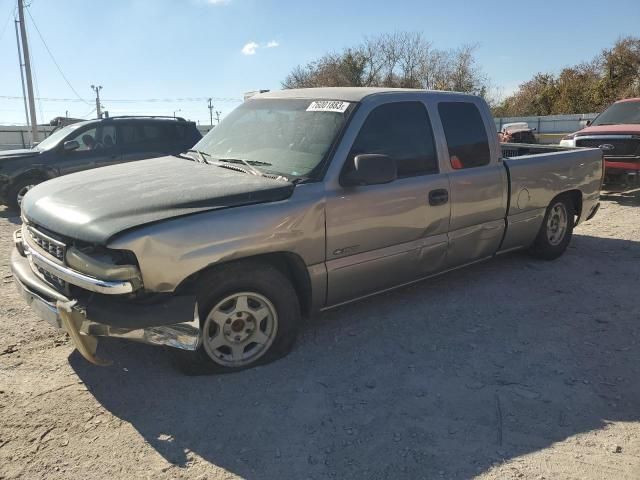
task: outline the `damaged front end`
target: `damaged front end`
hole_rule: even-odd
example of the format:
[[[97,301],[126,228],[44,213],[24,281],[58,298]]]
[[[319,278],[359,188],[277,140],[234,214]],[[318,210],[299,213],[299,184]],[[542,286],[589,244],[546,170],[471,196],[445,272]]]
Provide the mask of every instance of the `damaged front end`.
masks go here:
[[[191,295],[157,294],[145,291],[141,275],[133,253],[108,249],[70,240],[25,222],[22,228],[14,233],[15,248],[11,256],[11,267],[16,285],[23,298],[43,319],[56,328],[68,332],[78,350],[87,360],[97,365],[105,365],[109,363],[96,357],[97,337],[104,336],[123,338],[154,345],[164,345],[186,350],[196,350],[200,341],[200,330],[195,297]]]

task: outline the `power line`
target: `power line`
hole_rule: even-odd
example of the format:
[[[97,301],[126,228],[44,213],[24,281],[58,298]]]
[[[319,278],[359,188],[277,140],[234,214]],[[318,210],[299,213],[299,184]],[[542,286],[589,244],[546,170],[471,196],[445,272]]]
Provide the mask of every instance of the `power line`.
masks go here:
[[[14,6],[10,11],[8,16],[2,28],[2,30],[0,30],[0,38],[1,40],[8,27],[10,19],[15,15],[16,10],[16,6]]]
[[[87,118],[91,115],[96,111],[96,107],[94,107],[91,111],[86,114],[81,116],[81,118]]]
[[[199,102],[211,100],[220,103],[242,103],[242,99],[230,97],[186,97],[184,98],[161,98],[139,99],[103,99],[104,102],[115,103],[167,103],[190,102]],[[37,97],[38,100],[46,102],[77,102],[82,101],[88,103],[82,99],[49,97]],[[9,100],[22,100],[21,96],[0,95],[0,99]]]
[[[79,95],[65,75],[56,60],[48,46],[41,33],[31,14],[29,9],[27,9],[27,12],[36,30],[36,31],[44,46],[60,74],[65,81],[69,87],[77,97],[80,100],[88,105],[90,104]]]
[[[45,122],[42,107],[42,103],[39,99],[40,94],[37,74],[37,70],[35,67],[35,63],[33,60],[33,51],[30,51],[29,58],[33,68],[33,73],[36,95],[35,99],[38,103],[38,107],[40,114],[40,118],[42,122]]]

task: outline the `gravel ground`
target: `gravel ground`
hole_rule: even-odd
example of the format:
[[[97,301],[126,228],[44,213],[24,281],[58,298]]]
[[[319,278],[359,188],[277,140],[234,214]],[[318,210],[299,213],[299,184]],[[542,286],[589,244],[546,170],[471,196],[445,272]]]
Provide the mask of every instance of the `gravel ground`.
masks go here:
[[[273,364],[229,376],[185,376],[173,365],[168,350],[111,339],[101,340],[99,355],[115,360],[110,368],[93,367],[80,357],[63,334],[55,333],[23,304],[13,287],[7,258],[18,219],[0,210],[0,478],[92,478],[325,479],[511,478],[640,479],[640,301],[640,193],[608,194],[597,217],[578,228],[568,253],[555,262],[537,262],[522,254],[513,254],[324,314],[306,325],[297,348],[290,356]]]

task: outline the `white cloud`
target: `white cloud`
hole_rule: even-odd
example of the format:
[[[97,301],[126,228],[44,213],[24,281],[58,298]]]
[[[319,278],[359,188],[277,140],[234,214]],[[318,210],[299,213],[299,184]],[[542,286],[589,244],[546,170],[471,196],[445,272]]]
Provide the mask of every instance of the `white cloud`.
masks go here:
[[[255,55],[256,51],[259,47],[259,44],[255,42],[251,41],[251,42],[246,43],[243,47],[241,51],[243,55]]]
[[[275,48],[280,46],[279,42],[275,40],[273,40],[261,45],[256,42],[252,41],[245,44],[241,50],[242,54],[250,56],[256,54],[258,49],[266,48],[267,49]]]

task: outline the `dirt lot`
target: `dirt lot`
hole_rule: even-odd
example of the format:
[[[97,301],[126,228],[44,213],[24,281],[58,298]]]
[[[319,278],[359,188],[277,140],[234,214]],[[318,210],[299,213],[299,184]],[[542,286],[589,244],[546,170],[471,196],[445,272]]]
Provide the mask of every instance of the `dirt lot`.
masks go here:
[[[517,253],[322,315],[306,325],[296,351],[275,364],[228,376],[185,376],[174,367],[167,350],[110,339],[101,341],[99,355],[115,360],[111,368],[89,366],[73,349],[64,335],[55,333],[22,304],[12,284],[7,258],[18,219],[0,210],[0,478],[160,478],[335,479],[506,478],[640,479],[640,192],[608,195],[597,218],[578,228],[568,253],[556,262],[544,263]]]

